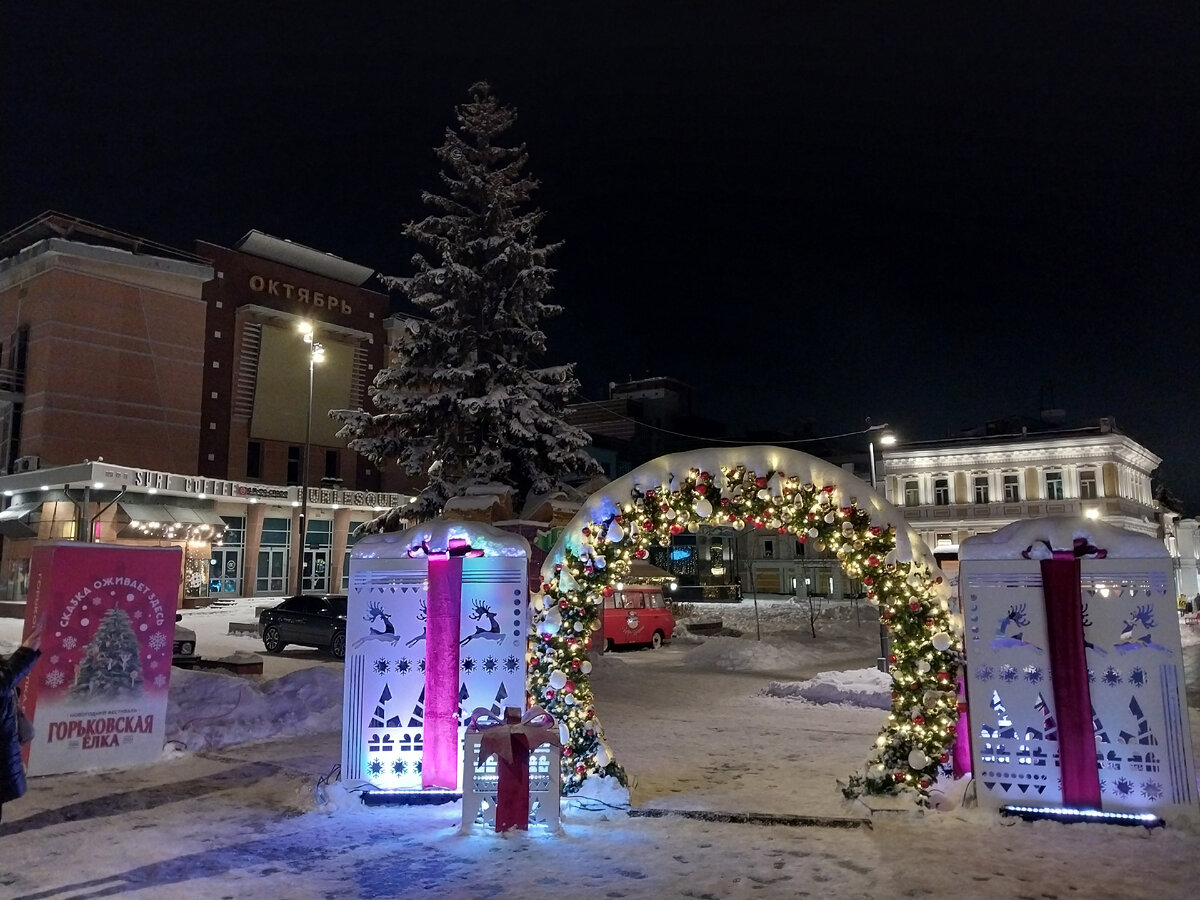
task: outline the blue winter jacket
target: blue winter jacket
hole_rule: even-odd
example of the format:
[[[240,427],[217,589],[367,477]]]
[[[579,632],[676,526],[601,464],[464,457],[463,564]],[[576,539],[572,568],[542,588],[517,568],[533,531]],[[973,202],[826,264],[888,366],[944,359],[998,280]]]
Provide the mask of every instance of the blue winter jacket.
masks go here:
[[[18,735],[16,685],[28,674],[41,652],[21,646],[7,659],[0,657],[0,804],[15,799],[25,794],[26,784]]]

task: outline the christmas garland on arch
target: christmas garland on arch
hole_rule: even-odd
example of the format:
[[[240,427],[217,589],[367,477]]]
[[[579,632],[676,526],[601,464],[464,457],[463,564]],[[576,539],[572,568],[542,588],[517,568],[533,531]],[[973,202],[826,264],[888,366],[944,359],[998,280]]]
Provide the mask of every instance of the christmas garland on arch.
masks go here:
[[[612,505],[601,520],[583,527],[576,541],[568,541],[565,557],[532,600],[528,688],[531,699],[551,713],[559,724],[563,749],[563,793],[576,793],[589,776],[627,777],[605,740],[590,686],[588,652],[600,624],[603,602],[628,575],[633,560],[646,558],[650,545],[669,546],[671,537],[709,525],[771,530],[834,552],[847,575],[861,580],[889,633],[893,707],[863,771],[851,774],[843,791],[850,797],[863,793],[888,794],[909,788],[926,795],[950,755],[960,710],[955,684],[961,657],[953,637],[949,605],[937,595],[941,578],[918,564],[895,561],[895,528],[875,525],[853,497],[846,506],[834,505],[836,485],[805,483],[778,470],[759,474],[742,466],[722,467],[720,480],[694,467],[681,480],[671,476],[666,485],[634,490],[622,507]]]

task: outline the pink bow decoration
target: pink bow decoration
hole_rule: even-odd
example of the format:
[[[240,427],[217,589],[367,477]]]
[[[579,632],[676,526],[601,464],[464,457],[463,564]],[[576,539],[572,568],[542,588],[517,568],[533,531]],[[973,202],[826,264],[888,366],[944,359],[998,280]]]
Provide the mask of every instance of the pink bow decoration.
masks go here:
[[[1039,540],[1022,551],[1022,557],[1026,559],[1078,559],[1085,558],[1102,559],[1107,557],[1107,550],[1098,548],[1091,544],[1086,537],[1075,537],[1071,549],[1056,549],[1045,539]]]

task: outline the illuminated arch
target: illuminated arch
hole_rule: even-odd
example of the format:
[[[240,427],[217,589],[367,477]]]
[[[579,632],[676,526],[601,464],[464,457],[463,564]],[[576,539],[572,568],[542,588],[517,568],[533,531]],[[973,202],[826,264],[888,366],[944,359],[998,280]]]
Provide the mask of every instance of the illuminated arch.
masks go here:
[[[705,524],[772,530],[834,551],[846,574],[862,580],[892,638],[893,710],[862,773],[851,774],[847,792],[891,793],[902,787],[925,793],[936,779],[940,763],[947,762],[958,719],[956,680],[960,655],[952,628],[948,591],[932,554],[896,509],[867,484],[829,462],[798,451],[768,446],[695,450],[660,457],[623,476],[588,498],[552,549],[542,569],[542,589],[531,598],[531,646],[528,688],[532,698],[558,719],[564,748],[564,792],[573,793],[589,775],[625,776],[607,744],[593,705],[587,652],[600,621],[603,597],[627,576],[632,559],[644,557],[649,546]]]

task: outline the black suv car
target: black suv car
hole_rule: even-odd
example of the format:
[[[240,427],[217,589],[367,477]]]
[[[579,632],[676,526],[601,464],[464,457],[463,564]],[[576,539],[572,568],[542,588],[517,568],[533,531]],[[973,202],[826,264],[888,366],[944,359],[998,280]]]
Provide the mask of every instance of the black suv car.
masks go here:
[[[258,619],[258,630],[267,651],[271,653],[281,652],[287,644],[294,644],[326,648],[339,660],[345,657],[347,606],[347,595],[302,594],[286,598],[276,606],[262,611]]]

